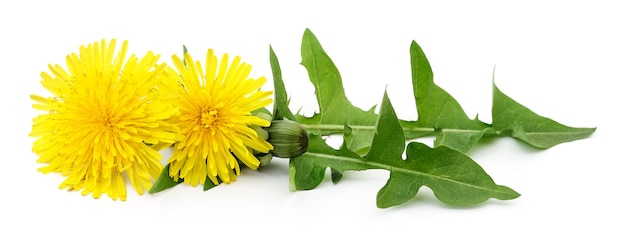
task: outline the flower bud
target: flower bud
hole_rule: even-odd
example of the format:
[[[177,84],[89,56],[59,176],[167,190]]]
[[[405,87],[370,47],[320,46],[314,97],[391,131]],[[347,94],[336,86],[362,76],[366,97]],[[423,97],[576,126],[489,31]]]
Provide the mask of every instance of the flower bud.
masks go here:
[[[269,137],[267,141],[275,147],[271,152],[274,156],[282,158],[292,158],[303,154],[308,149],[308,139],[307,130],[300,124],[294,121],[288,120],[274,120],[268,129]]]

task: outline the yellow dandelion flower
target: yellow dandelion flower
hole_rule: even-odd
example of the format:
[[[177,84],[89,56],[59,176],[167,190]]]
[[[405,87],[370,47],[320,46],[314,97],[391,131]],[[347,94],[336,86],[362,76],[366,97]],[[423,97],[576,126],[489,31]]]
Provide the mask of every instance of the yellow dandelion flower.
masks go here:
[[[149,51],[141,60],[133,55],[125,61],[128,43],[124,41],[119,52],[115,54],[116,40],[111,40],[108,44],[104,40],[85,46],[81,46],[78,55],[74,53],[66,57],[67,71],[58,65],[49,65],[50,74],[43,71],[41,83],[54,97],[30,96],[36,103],[33,108],[47,112],[33,119],[33,126],[30,135],[38,138],[34,143],[33,152],[39,155],[38,162],[48,164],[38,170],[44,173],[56,172],[66,177],[59,188],[71,190],[82,190],[83,196],[91,193],[94,198],[99,198],[104,192],[113,199],[126,200],[126,185],[123,175],[127,176],[136,191],[141,194],[152,186],[152,179],[157,178],[162,168],[160,153],[149,146],[161,143],[172,143],[176,140],[177,127],[168,121],[178,111],[156,91],[160,88],[166,88],[165,83],[160,76],[165,73],[166,64],[157,64],[158,56]]]
[[[174,145],[172,156],[169,160],[170,166],[170,176],[175,180],[182,178],[185,183],[194,186],[204,183],[209,178],[215,185],[219,184],[218,178],[224,183],[235,181],[240,172],[239,161],[251,169],[258,169],[259,161],[253,154],[253,150],[265,153],[269,152],[273,147],[248,126],[257,126],[266,127],[270,125],[269,121],[250,114],[255,110],[271,104],[271,92],[259,90],[266,81],[264,77],[254,79],[248,78],[252,66],[240,62],[240,57],[235,57],[229,66],[228,54],[223,54],[220,63],[210,48],[206,55],[205,70],[200,61],[194,62],[192,58],[188,53],[184,53],[184,61],[177,56],[173,55],[173,62],[178,72],[179,78],[177,82],[181,84],[179,99],[176,105],[180,112],[177,123],[184,138]]]

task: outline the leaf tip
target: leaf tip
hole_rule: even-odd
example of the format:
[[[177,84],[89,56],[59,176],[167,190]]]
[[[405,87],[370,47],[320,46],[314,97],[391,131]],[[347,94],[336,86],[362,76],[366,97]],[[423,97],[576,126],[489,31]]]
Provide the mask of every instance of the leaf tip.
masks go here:
[[[498,187],[500,194],[500,195],[493,197],[499,200],[512,200],[520,197],[522,195],[521,194],[514,190],[506,186],[499,185]]]

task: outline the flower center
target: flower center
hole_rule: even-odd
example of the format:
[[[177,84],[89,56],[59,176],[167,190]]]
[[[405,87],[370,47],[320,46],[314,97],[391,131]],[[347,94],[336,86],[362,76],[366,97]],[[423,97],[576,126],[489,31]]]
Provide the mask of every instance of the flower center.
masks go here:
[[[103,113],[99,114],[99,117],[95,118],[94,123],[99,125],[99,126],[105,130],[112,131],[112,127],[117,123],[116,119],[110,114],[106,112],[101,112]]]
[[[219,121],[218,113],[216,109],[209,109],[211,110],[206,109],[202,111],[201,116],[201,125],[206,128],[213,127],[215,123]]]
[[[113,122],[112,122],[110,117],[107,116],[107,117],[102,118],[101,122],[102,126],[103,126],[108,129],[110,129],[112,125]]]

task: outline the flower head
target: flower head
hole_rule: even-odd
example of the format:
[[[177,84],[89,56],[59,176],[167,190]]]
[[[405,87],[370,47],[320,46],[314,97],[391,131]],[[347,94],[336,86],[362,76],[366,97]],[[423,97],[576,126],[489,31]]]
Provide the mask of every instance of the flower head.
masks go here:
[[[209,49],[206,55],[205,69],[199,61],[194,61],[188,53],[184,53],[184,60],[173,55],[173,62],[178,72],[179,77],[177,81],[181,86],[179,93],[179,100],[175,105],[179,108],[180,112],[177,123],[184,138],[176,143],[170,160],[170,176],[176,180],[183,178],[185,183],[195,186],[203,183],[208,179],[217,185],[220,181],[226,183],[236,180],[236,175],[240,174],[240,163],[252,169],[257,169],[260,163],[252,152],[268,153],[273,147],[251,127],[257,126],[266,127],[270,125],[270,121],[251,114],[256,110],[271,104],[271,92],[259,90],[266,80],[263,76],[256,79],[248,78],[252,66],[240,62],[240,57],[235,57],[229,66],[228,55],[224,54],[218,64],[218,59],[214,54],[213,50]]]
[[[103,40],[86,46],[81,46],[78,54],[72,54],[66,57],[67,71],[58,65],[48,67],[52,75],[42,72],[42,85],[52,93],[53,97],[30,96],[36,103],[32,107],[47,112],[33,119],[34,123],[30,135],[39,138],[34,142],[33,151],[40,156],[38,162],[48,164],[38,170],[44,173],[57,172],[67,177],[59,187],[70,190],[82,190],[83,196],[92,193],[94,198],[99,198],[104,192],[113,199],[126,200],[126,184],[122,175],[127,176],[137,192],[141,194],[152,186],[152,179],[157,178],[162,168],[160,161],[162,155],[150,145],[175,142],[177,128],[167,121],[176,113],[176,109],[156,91],[160,88],[168,88],[162,78],[166,68],[165,64],[156,64],[159,56],[149,52],[141,60],[133,55],[126,61],[127,41],[123,42],[120,50],[115,54],[116,40],[111,40],[108,44]]]

